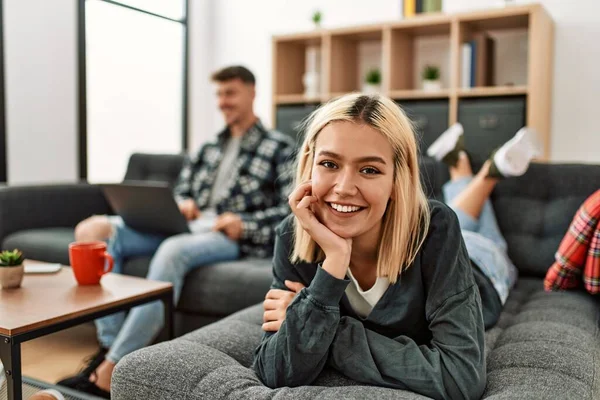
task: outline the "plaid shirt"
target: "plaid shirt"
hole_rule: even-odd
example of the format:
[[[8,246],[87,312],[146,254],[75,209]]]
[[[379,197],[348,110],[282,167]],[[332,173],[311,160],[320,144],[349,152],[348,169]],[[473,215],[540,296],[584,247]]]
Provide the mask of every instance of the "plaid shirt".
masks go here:
[[[556,261],[548,271],[544,283],[545,289],[548,291],[569,289],[578,287],[582,280],[586,290],[592,294],[600,293],[600,190],[598,190],[585,201],[576,214],[567,233],[563,239],[555,256]]]
[[[217,213],[231,212],[240,215],[242,219],[242,234],[240,240],[240,250],[243,255],[266,257],[272,254],[275,236],[274,230],[278,223],[290,212],[287,198],[290,190],[294,147],[294,142],[292,138],[276,131],[269,131],[258,121],[243,135],[238,156],[234,166],[234,173],[228,178],[226,192],[216,207]],[[211,193],[226,142],[231,133],[226,129],[220,133],[215,141],[203,145],[195,157],[188,158],[185,162],[174,188],[174,194],[177,201],[189,198],[194,198],[200,211],[208,207]]]

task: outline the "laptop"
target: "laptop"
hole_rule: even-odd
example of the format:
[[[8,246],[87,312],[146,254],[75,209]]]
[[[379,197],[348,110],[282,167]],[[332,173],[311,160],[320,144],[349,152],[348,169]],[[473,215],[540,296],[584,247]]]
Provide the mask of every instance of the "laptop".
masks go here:
[[[138,231],[168,236],[190,232],[187,220],[180,211],[173,197],[171,188],[165,183],[156,183],[140,182],[140,183],[106,184],[100,184],[106,198],[116,214],[122,218],[126,225]]]

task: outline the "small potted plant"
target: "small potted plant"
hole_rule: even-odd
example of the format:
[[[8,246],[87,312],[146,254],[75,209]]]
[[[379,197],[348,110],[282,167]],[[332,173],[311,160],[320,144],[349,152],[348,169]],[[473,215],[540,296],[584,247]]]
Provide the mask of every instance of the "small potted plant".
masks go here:
[[[440,69],[436,66],[431,65],[427,65],[423,70],[422,75],[423,90],[428,92],[437,91],[441,90]]]
[[[365,82],[362,91],[367,94],[372,94],[381,92],[381,73],[379,69],[373,68],[367,72],[365,78]]]
[[[0,253],[0,286],[4,289],[18,288],[21,284],[24,275],[23,256],[22,252],[17,249],[11,251],[5,250]]]
[[[319,28],[322,20],[322,15],[321,11],[318,10],[314,12],[312,16],[312,20],[315,25],[316,28]]]

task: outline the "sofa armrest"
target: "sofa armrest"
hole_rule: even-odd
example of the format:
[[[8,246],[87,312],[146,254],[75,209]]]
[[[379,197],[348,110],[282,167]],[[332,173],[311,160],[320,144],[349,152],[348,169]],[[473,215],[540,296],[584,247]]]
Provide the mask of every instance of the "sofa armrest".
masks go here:
[[[124,357],[117,365],[112,375],[111,392],[112,399],[222,399],[292,399],[336,398],[351,399],[373,398],[380,399],[427,399],[420,395],[405,391],[379,387],[365,386],[346,378],[336,371],[326,368],[311,386],[287,387],[272,389],[264,386],[251,368],[253,350],[261,340],[262,303],[234,314],[222,320],[174,340],[139,350]]]
[[[28,229],[55,227],[75,227],[78,222],[94,214],[107,214],[113,213],[99,186],[83,183],[75,184],[39,185],[25,186],[9,186],[0,188],[0,243],[11,233]]]
[[[272,399],[276,398],[287,399],[348,398],[407,399],[421,400],[426,398],[414,393],[378,387],[364,386],[313,386],[287,387],[272,389],[264,386],[252,370],[243,366],[227,354],[208,346],[184,340],[174,340],[149,347],[127,355],[117,365],[113,373],[111,383],[111,399],[116,400],[141,399],[149,400],[184,399]]]

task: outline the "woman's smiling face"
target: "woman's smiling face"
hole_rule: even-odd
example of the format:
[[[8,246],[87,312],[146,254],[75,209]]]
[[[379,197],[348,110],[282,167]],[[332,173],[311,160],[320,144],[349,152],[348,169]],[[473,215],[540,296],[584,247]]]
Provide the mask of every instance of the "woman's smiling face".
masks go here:
[[[312,168],[312,193],[319,201],[313,204],[313,211],[324,225],[339,236],[345,238],[357,238],[366,234],[379,235],[382,219],[392,194],[394,170],[392,147],[386,138],[375,129],[365,124],[341,121],[328,124],[319,134],[315,144],[314,162]]]

